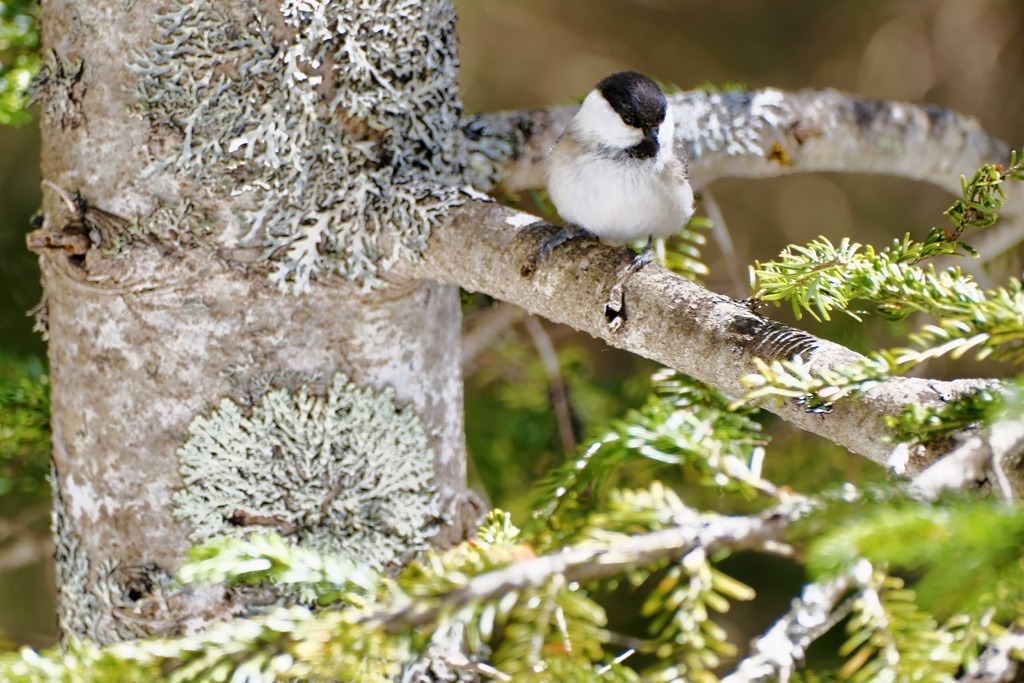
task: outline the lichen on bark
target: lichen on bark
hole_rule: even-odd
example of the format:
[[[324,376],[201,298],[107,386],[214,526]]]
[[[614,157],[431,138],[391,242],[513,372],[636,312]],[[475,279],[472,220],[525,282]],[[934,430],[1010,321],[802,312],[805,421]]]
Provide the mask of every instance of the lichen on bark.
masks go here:
[[[272,279],[298,291],[308,291],[310,280],[339,275],[368,289],[383,285],[382,272],[399,257],[416,257],[424,248],[431,229],[459,199],[466,154],[457,123],[462,113],[455,80],[457,69],[453,10],[449,3],[377,0],[357,4],[309,0],[284,0],[276,12],[235,16],[209,2],[175,0],[172,10],[157,17],[158,38],[132,60],[139,110],[155,129],[150,172],[168,171],[232,195],[237,207],[217,240],[224,249],[261,247],[263,259],[273,261]]]
[[[378,569],[395,568],[414,553],[427,547],[433,521],[437,518],[435,495],[431,486],[434,459],[422,420],[408,407],[398,407],[392,389],[381,392],[355,387],[340,373],[324,388],[311,383],[291,392],[283,388],[270,388],[248,409],[226,398],[209,417],[198,416],[189,427],[190,436],[178,452],[184,488],[175,494],[175,516],[192,527],[191,540],[197,544],[219,535],[243,536],[256,531],[279,532],[317,550],[338,553]]]

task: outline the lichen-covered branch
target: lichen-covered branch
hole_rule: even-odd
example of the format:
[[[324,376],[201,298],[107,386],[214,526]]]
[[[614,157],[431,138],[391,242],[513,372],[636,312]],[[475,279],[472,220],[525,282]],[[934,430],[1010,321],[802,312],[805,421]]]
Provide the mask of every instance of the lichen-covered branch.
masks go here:
[[[810,172],[837,172],[891,175],[928,182],[957,194],[960,175],[971,176],[980,166],[1007,162],[1010,146],[982,129],[976,119],[932,105],[866,99],[834,90],[785,91],[765,89],[754,91],[718,92],[693,91],[677,93],[668,97],[675,111],[677,150],[687,156],[691,183],[701,191],[719,178],[763,178]],[[470,178],[478,189],[505,193],[545,186],[545,157],[577,109],[571,105],[535,110],[486,113],[468,118],[462,126],[468,140]],[[978,235],[972,242],[984,259],[957,263],[966,271],[979,275],[982,262],[1006,252],[1024,240],[1024,195],[1009,199],[1005,215],[1010,218]]]
[[[691,181],[698,189],[724,177],[773,177],[792,173],[833,171],[895,175],[933,183],[956,193],[960,174],[970,174],[985,163],[1001,163],[1009,157],[1009,146],[983,130],[976,120],[935,106],[865,99],[833,90],[784,91],[765,89],[755,91],[721,92],[689,91],[669,96],[677,123],[676,144],[689,158]],[[468,118],[463,127],[469,141],[472,173],[477,188],[513,191],[544,186],[544,157],[577,109],[573,105],[540,110],[490,113]]]
[[[967,672],[957,680],[966,683],[1008,683],[1019,680],[1019,676],[1022,669],[1021,658],[1018,653],[1024,651],[1024,629],[1014,628],[1001,637],[997,639],[986,648],[972,665],[968,667]]]
[[[804,587],[799,598],[795,599],[789,612],[781,618],[751,644],[751,654],[742,660],[734,672],[723,679],[723,683],[752,683],[762,681],[786,681],[804,660],[808,647],[850,613],[852,606],[852,600],[840,602],[858,582],[855,577],[871,571],[870,565],[865,561],[861,561],[852,570]]]
[[[628,250],[605,247],[591,240],[580,240],[557,249],[534,273],[532,262],[547,231],[524,228],[536,220],[533,216],[493,203],[474,201],[452,211],[448,225],[436,230],[421,261],[405,265],[400,273],[409,277],[436,279],[514,303],[531,312],[584,331],[614,346],[653,359],[736,397],[747,392],[739,380],[754,371],[754,358],[770,362],[799,354],[815,369],[839,368],[863,357],[844,347],[762,317],[742,303],[714,293],[652,264],[634,274]],[[931,443],[911,449],[888,443],[885,417],[898,414],[910,404],[938,405],[952,397],[996,383],[982,380],[937,381],[915,378],[896,378],[876,384],[855,401],[838,401],[828,413],[810,411],[797,400],[765,404],[766,408],[801,428],[824,437],[897,472],[917,473],[946,449],[945,443]]]
[[[992,473],[994,486],[1007,501],[1014,501],[1024,489],[1021,479],[1021,462],[1024,457],[1024,423],[1015,415],[997,421],[979,431],[965,434],[961,442],[947,454],[914,478],[910,490],[916,495],[929,499],[936,498],[941,492],[959,490],[972,483],[985,479],[988,472]]]

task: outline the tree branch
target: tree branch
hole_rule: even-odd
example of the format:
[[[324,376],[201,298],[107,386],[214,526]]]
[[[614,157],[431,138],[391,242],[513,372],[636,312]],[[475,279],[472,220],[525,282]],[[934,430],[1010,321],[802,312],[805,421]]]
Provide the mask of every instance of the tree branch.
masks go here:
[[[677,125],[676,146],[689,158],[691,182],[697,190],[722,177],[764,178],[794,173],[835,171],[895,175],[936,184],[952,192],[959,192],[959,175],[971,175],[985,163],[1005,163],[1010,151],[1006,144],[982,129],[976,119],[934,106],[859,98],[836,90],[805,90],[793,92],[766,90],[719,93],[696,91],[678,93],[669,97]],[[477,189],[513,191],[545,186],[544,163],[546,155],[577,109],[574,105],[539,110],[489,113],[468,118],[462,127],[469,141],[474,182]]]
[[[960,442],[938,461],[916,476],[909,487],[911,494],[932,500],[945,490],[959,490],[968,485],[976,483],[991,475],[993,488],[998,491],[1007,502],[1013,502],[1023,489],[1021,461],[1024,457],[1024,424],[1017,415],[999,420],[977,432],[964,434]]]
[[[1018,681],[1021,670],[1021,659],[1018,653],[1024,650],[1024,631],[1018,628],[1012,628],[1003,635],[997,638],[985,648],[975,662],[969,666],[968,671],[956,680],[966,683],[1009,683],[1013,681]]]
[[[619,574],[632,568],[643,566],[668,558],[677,559],[694,549],[701,548],[709,555],[726,548],[736,550],[756,548],[779,538],[791,522],[803,515],[808,509],[808,503],[802,498],[795,498],[757,515],[732,517],[715,515],[705,516],[694,513],[692,519],[681,520],[670,528],[649,533],[625,537],[608,546],[578,547],[555,552],[532,559],[516,562],[506,567],[473,577],[464,585],[440,596],[436,604],[427,607],[421,599],[405,605],[383,615],[370,618],[382,620],[389,632],[398,632],[436,621],[443,610],[454,610],[471,603],[496,598],[509,592],[542,585],[553,576],[560,575],[567,581],[584,582]]]
[[[815,370],[836,368],[862,358],[853,351],[761,317],[740,304],[651,266],[633,276],[624,253],[589,243],[572,245],[557,251],[535,275],[529,267],[540,238],[539,231],[519,234],[534,218],[493,204],[470,203],[453,212],[448,225],[436,231],[426,254],[406,274],[459,284],[470,291],[482,291],[676,369],[737,397],[745,392],[739,380],[751,372],[754,357],[770,362],[801,353]],[[722,177],[771,177],[799,172],[836,171],[896,175],[928,182],[958,193],[961,174],[972,175],[981,165],[1007,161],[1010,147],[982,129],[975,119],[933,106],[863,99],[832,90],[787,92],[769,89],[750,92],[683,92],[669,97],[677,123],[676,145],[689,158],[691,181],[699,189]],[[912,451],[887,444],[885,419],[913,403],[933,405],[992,382],[981,380],[939,382],[899,377],[876,386],[857,401],[839,401],[830,414],[810,413],[795,402],[765,406],[796,426],[818,434],[897,472],[918,473],[949,447],[947,442],[927,444]],[[486,114],[468,118],[463,127],[469,143],[473,179],[476,187],[507,192],[543,186],[546,154],[577,109],[571,106],[540,110]],[[1009,197],[1003,214],[1024,215],[1024,193]]]
[[[418,262],[399,265],[393,275],[452,283],[520,306],[528,311],[585,332],[610,344],[674,368],[735,397],[746,393],[740,379],[754,371],[753,359],[784,360],[799,352],[815,371],[835,368],[863,358],[844,347],[757,315],[744,304],[713,293],[652,263],[636,274],[631,269],[631,251],[602,246],[593,240],[576,240],[559,248],[533,273],[532,264],[540,244],[551,232],[541,229],[523,230],[537,218],[491,202],[471,201],[450,212],[448,223],[434,230],[426,251]],[[910,450],[887,443],[885,418],[912,404],[937,405],[966,392],[996,383],[984,380],[933,381],[919,378],[895,378],[874,386],[856,401],[838,401],[830,413],[810,412],[794,400],[764,406],[794,425],[820,435],[897,472],[916,473],[935,460],[947,448],[946,442],[929,444]]]
[[[857,573],[870,572],[870,566],[865,563],[852,570],[820,582],[811,583],[804,587],[799,598],[794,600],[790,611],[769,628],[765,633],[754,640],[751,646],[752,653],[742,661],[734,672],[723,679],[722,683],[752,683],[769,680],[788,681],[791,675],[804,660],[808,647],[850,613],[854,603],[854,598],[848,598],[840,604],[840,600],[858,583],[855,577]]]

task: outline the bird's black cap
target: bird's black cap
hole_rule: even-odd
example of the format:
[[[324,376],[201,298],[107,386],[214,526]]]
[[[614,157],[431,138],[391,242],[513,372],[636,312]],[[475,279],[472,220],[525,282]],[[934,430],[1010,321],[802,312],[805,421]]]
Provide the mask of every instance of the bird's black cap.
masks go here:
[[[596,87],[615,112],[619,115],[626,124],[647,131],[655,129],[664,121],[667,104],[665,96],[657,84],[648,77],[636,71],[626,71],[613,74],[600,81]]]

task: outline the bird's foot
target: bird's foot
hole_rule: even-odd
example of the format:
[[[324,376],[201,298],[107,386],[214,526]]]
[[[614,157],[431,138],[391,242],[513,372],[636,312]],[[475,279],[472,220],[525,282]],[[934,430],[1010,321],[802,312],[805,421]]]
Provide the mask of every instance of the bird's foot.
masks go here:
[[[543,242],[539,248],[533,263],[534,271],[550,255],[553,250],[574,238],[587,234],[582,228],[572,224],[567,224],[556,233]]]
[[[641,252],[635,255],[632,264],[632,269],[635,273],[639,271],[645,266],[654,260],[654,253],[652,245],[653,238],[649,237],[646,245]]]

